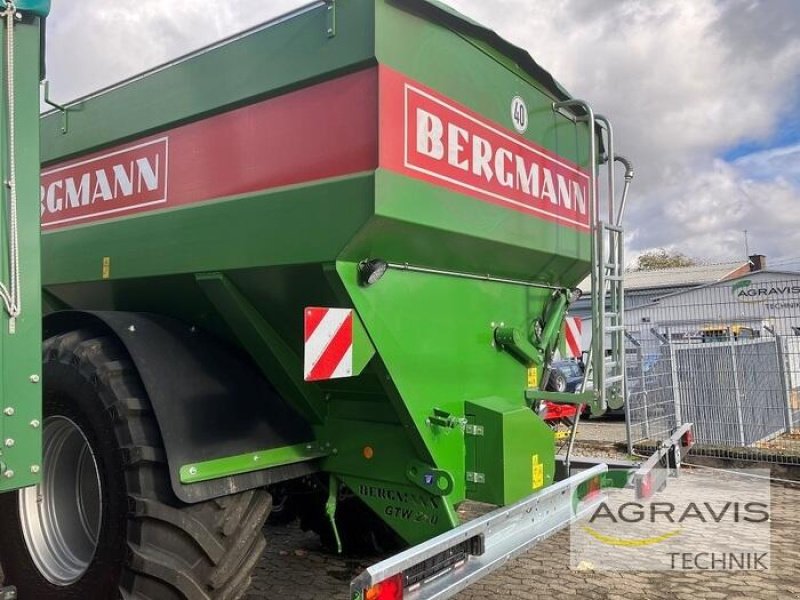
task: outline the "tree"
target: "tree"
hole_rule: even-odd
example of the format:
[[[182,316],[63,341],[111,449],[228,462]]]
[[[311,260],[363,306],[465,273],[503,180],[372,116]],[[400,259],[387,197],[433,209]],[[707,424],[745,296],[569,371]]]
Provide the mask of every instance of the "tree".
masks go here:
[[[645,271],[692,266],[699,264],[696,260],[681,253],[677,252],[668,252],[666,249],[660,248],[646,252],[639,256],[634,271]]]

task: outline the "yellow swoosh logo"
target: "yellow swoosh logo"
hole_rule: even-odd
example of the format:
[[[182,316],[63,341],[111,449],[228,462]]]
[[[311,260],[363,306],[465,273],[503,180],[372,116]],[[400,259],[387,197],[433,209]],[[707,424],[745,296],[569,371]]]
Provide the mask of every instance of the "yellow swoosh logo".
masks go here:
[[[594,538],[603,543],[610,545],[625,547],[639,547],[653,545],[664,541],[682,533],[682,527],[658,536],[638,539],[632,539],[620,538],[603,534],[587,526],[583,526],[582,529]]]

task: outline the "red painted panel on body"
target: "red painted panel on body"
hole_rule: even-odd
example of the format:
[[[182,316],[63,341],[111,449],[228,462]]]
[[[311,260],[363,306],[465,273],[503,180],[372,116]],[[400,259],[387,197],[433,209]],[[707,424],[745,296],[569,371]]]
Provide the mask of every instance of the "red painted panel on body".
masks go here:
[[[589,231],[589,176],[576,165],[435,91],[381,65],[380,70],[380,163],[382,167],[502,206],[582,231]]]
[[[377,165],[377,70],[372,68],[161,132],[155,135],[43,169],[41,184],[42,227],[51,228],[93,221],[155,209],[166,208],[375,169]]]

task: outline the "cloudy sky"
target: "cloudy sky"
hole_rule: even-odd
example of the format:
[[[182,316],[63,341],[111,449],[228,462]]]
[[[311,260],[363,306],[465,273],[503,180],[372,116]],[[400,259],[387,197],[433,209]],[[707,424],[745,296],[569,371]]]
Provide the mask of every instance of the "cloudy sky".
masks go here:
[[[614,122],[618,149],[635,161],[636,175],[627,222],[629,257],[648,249],[662,247],[708,261],[744,258],[744,229],[748,231],[750,251],[768,255],[771,266],[800,269],[800,0],[447,0],[453,6],[526,49],[574,95],[585,99]],[[52,96],[60,102],[75,98],[307,3],[303,0],[244,0],[213,3],[190,0],[115,2],[104,0],[56,0],[48,26],[48,65]]]

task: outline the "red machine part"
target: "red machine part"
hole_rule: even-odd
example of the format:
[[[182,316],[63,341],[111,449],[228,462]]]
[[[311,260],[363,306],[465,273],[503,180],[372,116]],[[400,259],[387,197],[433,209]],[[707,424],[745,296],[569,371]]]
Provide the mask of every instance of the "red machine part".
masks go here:
[[[574,405],[552,403],[552,402],[543,401],[540,413],[540,417],[545,421],[557,421],[566,418],[574,418],[577,414],[578,408]]]

